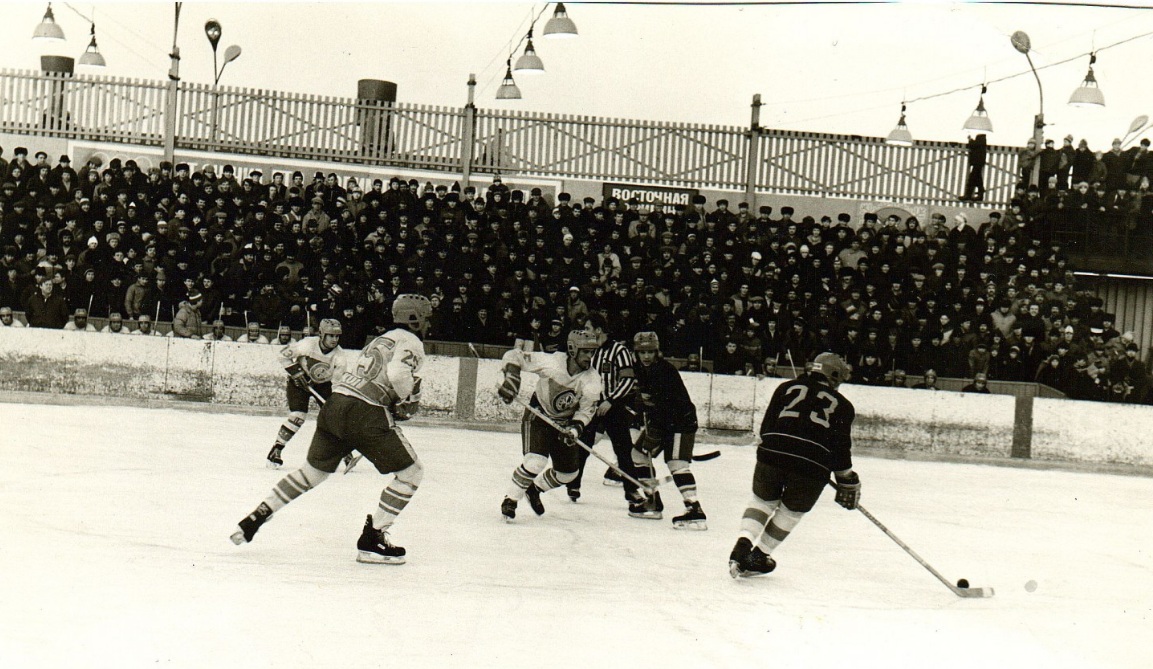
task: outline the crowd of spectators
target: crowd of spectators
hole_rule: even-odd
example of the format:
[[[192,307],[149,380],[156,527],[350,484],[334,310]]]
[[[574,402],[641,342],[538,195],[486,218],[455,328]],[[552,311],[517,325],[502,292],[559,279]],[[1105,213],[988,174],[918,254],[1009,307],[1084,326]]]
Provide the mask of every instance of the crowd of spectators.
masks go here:
[[[1153,155],[1150,151],[1150,140],[1144,139],[1136,146],[1124,150],[1121,139],[1114,139],[1110,151],[1092,151],[1084,139],[1074,148],[1074,137],[1068,134],[1059,150],[1052,139],[1046,140],[1041,148],[1031,139],[1019,155],[1020,184],[1030,184],[1035,170],[1038,176],[1036,185],[1019,188],[1015,201],[1022,205],[1019,213],[1037,222],[1033,234],[1040,237],[1044,243],[1053,238],[1066,240],[1070,254],[1080,251],[1098,251],[1111,240],[1138,238],[1147,241],[1153,236],[1153,192],[1149,189],[1153,176]]]
[[[1050,215],[1053,192],[1022,188],[1008,212],[991,212],[980,222],[934,212],[924,223],[913,217],[796,216],[792,208],[713,202],[701,196],[674,211],[643,211],[635,200],[576,200],[561,192],[553,203],[539,190],[509,190],[499,176],[481,190],[395,178],[364,183],[320,172],[237,175],[235,169],[164,164],[144,172],[131,160],[103,165],[96,157],[76,171],[64,155],[52,166],[43,151],[30,160],[22,148],[11,162],[0,160],[0,326],[12,322],[12,310],[23,311],[33,327],[76,327],[79,314],[118,322],[117,331],[152,330],[151,321],[173,321],[175,336],[212,337],[226,326],[300,331],[330,316],[343,322],[342,346],[355,347],[390,327],[391,300],[406,291],[426,294],[435,306],[428,339],[502,345],[528,338],[546,352],[563,348],[568,330],[594,311],[607,314],[615,338],[629,340],[639,330],[658,332],[666,355],[721,374],[774,375],[777,365],[800,366],[821,350],[839,352],[852,366],[855,383],[904,386],[909,376],[1043,382],[1077,398],[1145,402],[1148,382],[1132,333],[1118,333],[1101,300],[1075,290],[1073,272]]]

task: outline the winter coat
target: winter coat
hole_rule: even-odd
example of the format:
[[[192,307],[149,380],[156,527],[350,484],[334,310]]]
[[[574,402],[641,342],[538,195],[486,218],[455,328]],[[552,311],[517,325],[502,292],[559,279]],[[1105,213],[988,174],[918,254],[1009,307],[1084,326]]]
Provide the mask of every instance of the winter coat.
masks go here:
[[[202,331],[202,320],[198,308],[194,307],[189,301],[185,300],[180,303],[178,311],[172,323],[172,329],[174,337],[191,338],[200,338]]]

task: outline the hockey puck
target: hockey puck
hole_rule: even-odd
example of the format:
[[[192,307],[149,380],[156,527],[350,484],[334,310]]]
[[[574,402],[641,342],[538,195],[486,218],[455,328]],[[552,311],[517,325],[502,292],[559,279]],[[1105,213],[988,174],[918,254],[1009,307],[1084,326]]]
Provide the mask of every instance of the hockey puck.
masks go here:
[[[963,578],[958,580],[956,584],[958,588],[965,589],[969,588],[969,582]]]

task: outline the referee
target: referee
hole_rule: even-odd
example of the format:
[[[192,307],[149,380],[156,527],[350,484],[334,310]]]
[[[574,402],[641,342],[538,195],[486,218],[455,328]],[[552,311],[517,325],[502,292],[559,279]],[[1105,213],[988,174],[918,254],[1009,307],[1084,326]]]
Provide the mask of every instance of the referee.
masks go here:
[[[632,460],[633,443],[630,428],[635,416],[630,409],[636,387],[635,356],[626,344],[606,339],[592,357],[590,368],[598,370],[601,376],[603,391],[594,417],[581,439],[590,446],[594,445],[596,434],[608,434],[619,468],[636,478]],[[595,312],[588,315],[584,329],[600,337],[604,338],[608,322],[602,314]],[[567,484],[569,498],[575,503],[579,498],[581,483],[588,452],[580,449],[580,466],[576,479]],[[623,483],[626,502],[636,501],[638,487],[626,479]],[[610,468],[605,474],[606,484],[611,485],[620,480]]]

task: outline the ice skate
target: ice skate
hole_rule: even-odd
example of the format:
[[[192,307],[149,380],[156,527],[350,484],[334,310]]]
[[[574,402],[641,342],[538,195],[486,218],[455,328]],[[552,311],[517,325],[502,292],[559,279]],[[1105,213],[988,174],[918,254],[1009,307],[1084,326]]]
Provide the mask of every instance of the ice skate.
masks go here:
[[[510,522],[514,519],[516,515],[517,501],[511,498],[506,497],[502,502],[501,507],[501,512],[505,522]]]
[[[609,468],[605,473],[602,483],[607,486],[618,487],[623,486],[623,480],[620,474],[616,470]]]
[[[676,516],[672,519],[674,529],[707,530],[706,516],[701,507],[700,502],[686,502],[686,513],[682,515]]]
[[[239,545],[250,542],[258,530],[268,519],[272,515],[272,511],[266,502],[262,502],[254,511],[238,523],[239,530],[232,534],[230,538],[234,544]]]
[[[629,504],[629,516],[634,518],[660,520],[663,516],[661,510],[657,509],[659,492],[654,494],[643,499],[634,501]]]
[[[371,564],[404,564],[406,560],[406,552],[404,548],[390,544],[388,532],[373,528],[373,518],[370,513],[367,518],[361,535],[357,543],[358,553],[356,562]]]
[[[771,573],[775,568],[776,564],[774,559],[759,549],[753,547],[749,539],[742,537],[737,542],[730,556],[729,563],[729,573],[732,578],[750,577]]]
[[[579,488],[568,488],[567,491],[568,496],[571,502],[576,503],[578,502],[581,496],[581,492]]]
[[[525,495],[533,511],[539,516],[543,515],[545,512],[545,508],[541,499],[541,490],[534,484],[530,484],[526,490]]]
[[[281,444],[277,444],[272,447],[267,456],[267,467],[271,469],[278,469],[283,465],[282,452],[285,446]]]

